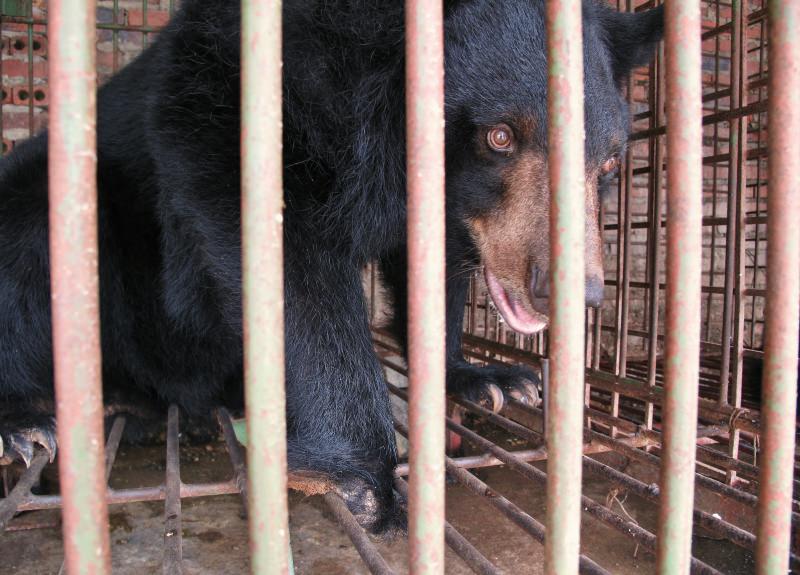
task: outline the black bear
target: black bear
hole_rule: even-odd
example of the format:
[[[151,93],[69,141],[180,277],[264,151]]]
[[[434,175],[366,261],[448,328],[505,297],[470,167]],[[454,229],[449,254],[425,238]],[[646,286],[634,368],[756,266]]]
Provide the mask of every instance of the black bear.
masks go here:
[[[397,0],[293,0],[284,6],[285,246],[287,405],[290,468],[295,475],[311,474],[341,492],[366,528],[383,531],[399,516],[391,487],[396,454],[389,403],[380,366],[373,351],[360,276],[364,264],[377,259],[396,303],[395,326],[402,342],[405,319],[405,157],[403,1]],[[104,392],[109,403],[119,397],[178,404],[186,413],[203,413],[242,394],[239,98],[240,6],[236,0],[187,0],[150,48],[98,91],[98,159],[101,307]],[[545,0],[449,0],[445,1],[448,387],[451,392],[499,403],[499,391],[529,398],[536,376],[521,368],[480,368],[466,364],[459,347],[468,275],[483,265],[493,300],[512,328],[531,334],[547,324],[548,213]],[[53,400],[48,255],[47,132],[16,147],[0,164],[0,427],[3,461],[30,457],[34,442],[53,449]],[[602,297],[602,266],[597,214],[602,185],[613,175],[626,144],[629,117],[620,89],[632,68],[647,63],[662,32],[662,10],[622,15],[597,1],[583,1],[586,108],[587,304],[596,305]]]

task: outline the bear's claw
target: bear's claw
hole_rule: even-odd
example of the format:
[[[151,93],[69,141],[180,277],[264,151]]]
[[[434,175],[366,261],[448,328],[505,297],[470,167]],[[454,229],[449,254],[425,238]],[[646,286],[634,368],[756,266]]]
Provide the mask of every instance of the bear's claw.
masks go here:
[[[16,422],[11,425],[7,422],[0,426],[0,465],[8,465],[17,460],[22,460],[28,468],[34,456],[35,445],[39,445],[47,451],[51,463],[55,459],[57,444],[55,429],[55,420],[51,417],[45,416],[36,418],[21,424]]]
[[[534,407],[538,406],[540,402],[540,396],[538,388],[534,383],[524,383],[520,387],[510,390],[509,396],[522,403]]]
[[[464,363],[450,366],[448,370],[448,390],[468,400],[473,401],[496,413],[500,412],[506,404],[507,398],[512,398],[524,404],[534,407],[540,405],[540,396],[538,387],[539,379],[535,373],[525,366],[499,365],[489,365],[484,367]]]

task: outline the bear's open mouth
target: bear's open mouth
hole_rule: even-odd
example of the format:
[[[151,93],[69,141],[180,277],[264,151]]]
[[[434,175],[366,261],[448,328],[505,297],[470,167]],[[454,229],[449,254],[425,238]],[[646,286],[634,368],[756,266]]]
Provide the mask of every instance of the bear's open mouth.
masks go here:
[[[488,267],[484,265],[486,283],[493,301],[508,325],[515,331],[525,334],[533,334],[539,332],[547,326],[548,320],[547,316],[536,311],[529,311],[518,296],[510,293],[504,288],[499,280]]]

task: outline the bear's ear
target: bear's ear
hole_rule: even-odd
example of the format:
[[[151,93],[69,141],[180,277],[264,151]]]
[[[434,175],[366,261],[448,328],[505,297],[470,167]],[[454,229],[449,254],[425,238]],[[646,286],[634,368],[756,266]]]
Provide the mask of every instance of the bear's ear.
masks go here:
[[[625,13],[608,10],[605,15],[604,22],[606,33],[606,38],[611,55],[615,81],[620,84],[625,81],[633,69],[648,64],[653,57],[658,43],[663,38],[664,6],[662,5],[657,8],[637,13]]]

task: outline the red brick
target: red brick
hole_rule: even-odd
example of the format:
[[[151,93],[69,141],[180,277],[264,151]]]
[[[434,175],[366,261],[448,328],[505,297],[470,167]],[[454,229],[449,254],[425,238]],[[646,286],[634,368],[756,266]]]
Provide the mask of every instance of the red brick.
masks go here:
[[[9,78],[27,78],[29,73],[28,60],[8,59],[2,61],[2,75]],[[33,61],[33,78],[46,78],[48,73],[48,66],[46,61],[42,60]]]
[[[44,85],[38,85],[34,87],[33,96],[34,94],[34,105],[37,107],[45,107],[49,105],[49,90],[48,86]]]
[[[9,52],[13,55],[16,54],[27,55],[28,45],[28,40],[27,35],[19,35],[17,36],[13,36],[9,38],[10,48]]]
[[[12,91],[12,100],[13,104],[23,106],[28,106],[30,98],[30,88],[27,86],[15,86]]]
[[[33,55],[44,57],[47,53],[47,49],[48,45],[46,37],[39,35],[33,35]]]
[[[147,18],[147,26],[152,27],[162,27],[166,25],[170,16],[168,11],[148,11]],[[133,26],[144,26],[144,15],[142,10],[127,10],[127,17],[128,25]]]

